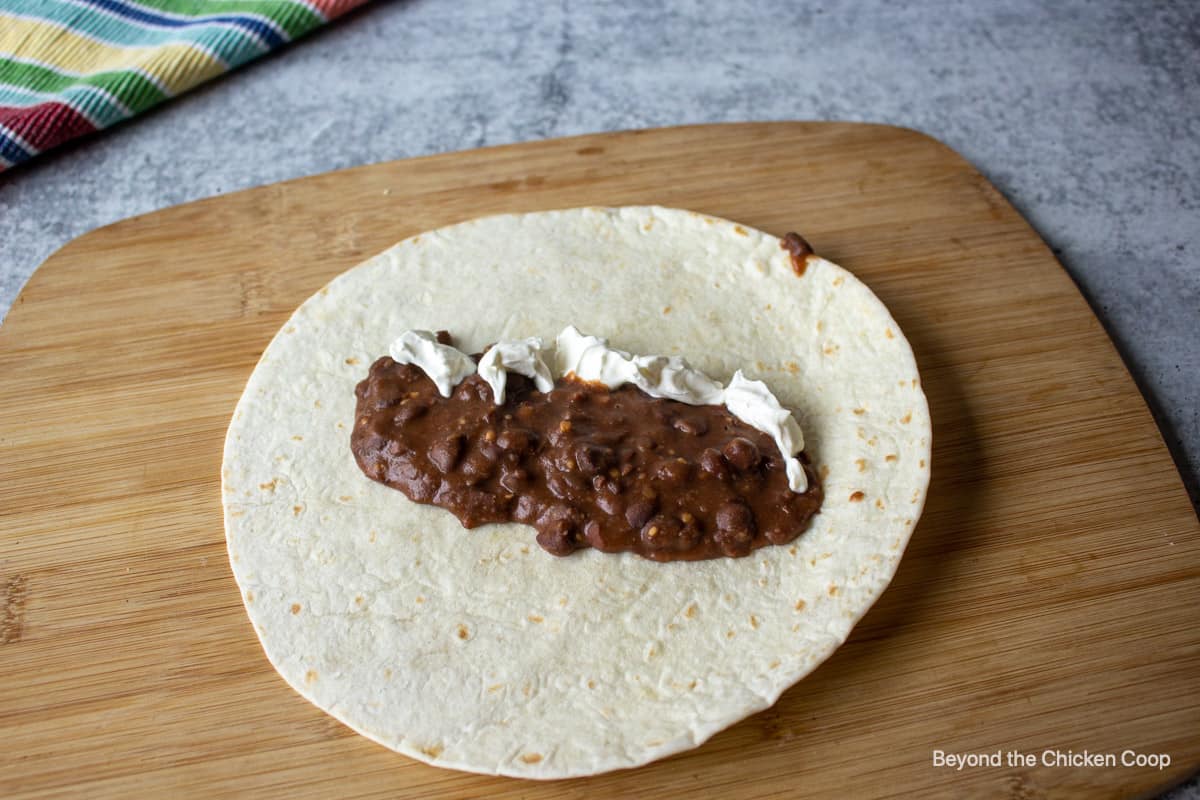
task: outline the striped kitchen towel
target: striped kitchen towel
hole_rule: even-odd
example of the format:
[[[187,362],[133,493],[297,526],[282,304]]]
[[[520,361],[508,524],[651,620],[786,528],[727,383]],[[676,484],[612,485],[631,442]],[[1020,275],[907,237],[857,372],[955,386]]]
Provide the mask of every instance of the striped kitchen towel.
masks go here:
[[[70,139],[112,125],[291,41],[367,0],[0,0],[0,172]]]

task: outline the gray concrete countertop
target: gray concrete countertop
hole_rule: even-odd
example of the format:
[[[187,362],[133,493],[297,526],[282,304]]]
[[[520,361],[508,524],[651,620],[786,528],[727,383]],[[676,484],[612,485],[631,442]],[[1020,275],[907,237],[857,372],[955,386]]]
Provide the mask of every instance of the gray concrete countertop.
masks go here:
[[[145,116],[0,175],[0,314],[5,314],[33,270],[59,246],[94,227],[177,203],[347,166],[496,144],[589,132],[717,121],[822,119],[881,122],[916,128],[949,144],[988,176],[1051,245],[1110,333],[1147,398],[1195,500],[1200,471],[1200,3],[1007,0],[932,3],[872,2],[832,3],[745,0],[736,4],[487,0],[375,2],[330,28]],[[1172,793],[1174,800],[1200,798],[1200,782]]]

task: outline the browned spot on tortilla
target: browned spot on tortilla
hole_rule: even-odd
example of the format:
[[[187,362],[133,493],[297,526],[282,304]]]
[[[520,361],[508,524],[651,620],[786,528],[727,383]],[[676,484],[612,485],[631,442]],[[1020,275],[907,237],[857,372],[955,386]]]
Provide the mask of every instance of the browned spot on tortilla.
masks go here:
[[[425,602],[426,598],[422,595],[418,595],[415,599],[415,603],[421,604]]]
[[[341,502],[348,502],[352,500],[352,496],[343,495],[338,498]]]
[[[836,353],[840,348],[837,344],[826,344],[823,348],[823,353],[826,355],[832,355]]]
[[[421,240],[421,236],[420,235],[416,235],[410,240],[413,245],[417,244]]]
[[[690,690],[694,690],[697,685],[697,681],[694,679],[689,682],[688,689]]]
[[[799,367],[797,363],[793,361],[788,361],[785,365],[788,372],[794,375],[798,373]]]
[[[487,688],[487,693],[494,693],[504,688],[504,684],[493,684]]]
[[[882,500],[880,499],[876,499],[875,504],[876,508],[877,508],[881,510],[885,508],[885,506]]]
[[[543,755],[536,753],[526,753],[520,757],[523,762],[527,764],[535,764],[543,760]]]
[[[527,697],[531,696],[532,689],[529,684],[525,684],[522,688],[523,694]]]
[[[734,630],[731,629],[726,632],[726,637],[729,638],[733,638],[737,635],[736,634]]]
[[[544,618],[539,615],[530,615],[526,618],[531,622],[536,624],[540,624],[544,622]]]
[[[323,407],[321,402],[319,399],[314,401],[314,407],[319,409]]]
[[[662,310],[662,313],[665,315],[670,314],[672,310],[672,306],[667,305],[669,306],[665,306]]]
[[[285,329],[285,333],[290,334],[294,333],[295,331],[295,327],[293,326],[289,326]]]
[[[863,408],[857,408],[853,409],[853,414],[858,415],[862,415],[866,413],[866,410]]]
[[[243,516],[246,513],[242,510],[234,510],[229,512],[229,516],[235,518]]]
[[[294,516],[298,516],[304,510],[302,505],[294,505],[292,508]]]
[[[737,235],[744,236],[748,236],[747,231],[743,227],[739,225],[735,225],[733,230]]]
[[[322,287],[319,292],[321,296],[326,296],[328,293],[329,289],[327,285]]]
[[[865,498],[865,494],[861,491],[854,491],[849,497],[849,502],[860,502]]]
[[[22,575],[13,575],[7,582],[5,587],[3,613],[0,617],[0,643],[7,644],[19,641],[22,635],[28,597],[28,582],[26,577]]]
[[[825,480],[828,476],[830,472],[827,465],[821,465],[818,471],[820,476],[822,480]]]
[[[900,419],[901,424],[907,424],[911,421],[912,417],[912,413],[910,410],[905,416]]]
[[[589,689],[593,689],[596,687],[596,683],[593,679],[589,679],[587,682],[587,686]]]
[[[295,441],[302,441],[303,437],[300,435],[294,435],[290,438]]]
[[[290,610],[293,615],[296,615],[300,613],[302,606],[298,603],[294,603],[290,605]]]
[[[358,358],[350,357],[345,359],[345,364],[350,365],[357,365],[359,362]]]
[[[605,148],[600,146],[587,146],[576,150],[577,155],[597,155],[605,153]]]
[[[921,459],[919,462],[919,467],[923,468],[927,465],[924,459]]]
[[[437,758],[443,752],[444,748],[440,745],[433,745],[431,746],[419,748],[422,753],[432,758]]]
[[[898,454],[887,454],[885,457],[885,461],[890,462],[894,462],[898,460]]]
[[[377,536],[377,532],[373,530],[369,534],[369,543],[375,543]]]
[[[798,277],[802,277],[806,273],[808,259],[814,252],[810,244],[797,233],[789,232],[780,241],[780,248],[788,252],[793,270]]]
[[[802,599],[796,600],[796,602],[794,607],[796,611],[803,611],[806,606],[806,602]]]
[[[855,463],[858,469],[858,471],[863,472],[866,470],[866,459],[860,458],[855,460]]]
[[[390,668],[385,668],[384,673],[385,679],[390,680],[393,676],[393,670]]]
[[[316,670],[308,670],[305,675],[305,683],[310,684],[316,681],[319,676]]]
[[[757,629],[759,624],[758,618],[754,615],[752,613],[749,617],[749,621],[752,628]]]
[[[469,632],[467,628],[463,625],[459,625],[457,629],[457,637],[462,640],[466,640],[469,636]]]
[[[259,488],[267,491],[274,492],[277,486],[277,479],[272,479],[271,481],[264,483],[259,484]]]
[[[915,388],[918,384],[918,379],[915,378],[911,380],[911,386]]]
[[[886,338],[890,339],[894,339],[895,338],[893,333],[891,329],[887,328],[886,330],[885,328],[885,334]]]
[[[841,276],[839,276],[832,281],[832,285],[836,287],[842,285],[845,279]]]
[[[823,321],[819,320],[816,323],[816,331],[820,333],[823,329]]]
[[[360,595],[359,595],[355,597],[354,601],[356,605],[360,605],[364,603],[364,598]]]
[[[838,588],[835,584],[831,584],[828,589],[828,594],[831,596],[835,596],[838,592]]]
[[[697,611],[697,607],[695,603],[689,605],[685,611],[685,617],[690,618],[694,618]]]
[[[247,603],[252,603],[254,600],[254,594],[252,590],[247,590],[245,593],[245,599]]]
[[[780,661],[776,660],[774,660],[768,665],[769,669],[775,669],[780,665]]]
[[[797,549],[795,545],[792,545],[789,549],[788,553],[794,557],[797,553]]]

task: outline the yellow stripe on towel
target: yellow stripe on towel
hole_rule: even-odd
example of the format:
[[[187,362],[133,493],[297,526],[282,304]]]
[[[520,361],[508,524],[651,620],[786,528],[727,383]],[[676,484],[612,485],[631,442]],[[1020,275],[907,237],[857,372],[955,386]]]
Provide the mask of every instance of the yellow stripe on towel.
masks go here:
[[[228,70],[224,63],[195,45],[180,42],[160,46],[138,47],[111,45],[78,34],[53,23],[8,16],[0,12],[0,53],[25,58],[32,58],[48,67],[83,73],[138,67],[172,96]]]

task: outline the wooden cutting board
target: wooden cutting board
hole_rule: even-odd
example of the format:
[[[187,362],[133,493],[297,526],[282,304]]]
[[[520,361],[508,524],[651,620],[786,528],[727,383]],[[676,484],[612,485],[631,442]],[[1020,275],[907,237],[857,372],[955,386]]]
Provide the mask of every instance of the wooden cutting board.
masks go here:
[[[912,131],[859,124],[769,123],[693,127],[585,136],[374,165],[216,197],[121,222],[73,240],[36,271],[0,331],[0,796],[573,797],[830,797],[909,796],[1120,797],[1157,792],[1200,766],[1200,527],[1149,412],[1100,325],[1043,242],[980,174],[947,147]],[[295,306],[335,275],[410,234],[479,215],[580,205],[644,203],[680,206],[741,221],[777,234],[798,229],[823,254],[860,275],[889,306],[915,348],[934,421],[933,477],[928,506],[893,584],[839,652],[769,709],[724,732],[699,749],[646,767],[583,780],[536,783],[443,771],[409,760],[359,737],[297,696],[272,672],[246,617],[225,556],[219,488],[222,440],[234,404],[262,349]],[[1047,752],[1170,754],[1169,768],[1041,766]],[[1018,751],[1035,757],[1034,766],[935,767],[934,750],[958,754]]]

